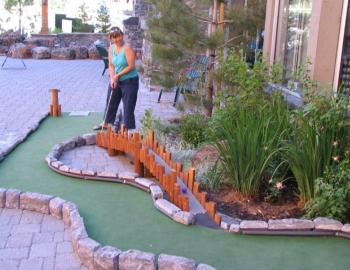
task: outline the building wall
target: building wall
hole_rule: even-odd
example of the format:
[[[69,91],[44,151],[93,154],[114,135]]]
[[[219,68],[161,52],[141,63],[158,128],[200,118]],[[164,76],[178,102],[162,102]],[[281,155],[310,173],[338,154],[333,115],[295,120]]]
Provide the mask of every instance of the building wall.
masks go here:
[[[311,75],[312,79],[319,81],[324,87],[329,89],[333,83],[336,67],[336,63],[340,30],[341,17],[342,15],[343,0],[312,0],[312,12],[310,21],[309,42],[307,55],[311,62]],[[270,64],[277,60],[275,56],[277,24],[278,20],[277,13],[279,0],[267,0],[267,6],[265,26],[265,36],[263,52],[264,56]]]

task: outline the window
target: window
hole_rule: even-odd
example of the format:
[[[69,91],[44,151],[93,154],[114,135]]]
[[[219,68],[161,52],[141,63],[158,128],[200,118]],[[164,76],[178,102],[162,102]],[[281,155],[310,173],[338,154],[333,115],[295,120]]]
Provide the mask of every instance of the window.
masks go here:
[[[283,79],[284,85],[291,81],[298,81],[297,71],[307,61],[307,49],[309,37],[309,26],[311,14],[312,2],[311,0],[280,0],[276,50],[276,57],[275,62],[282,64],[284,68]]]

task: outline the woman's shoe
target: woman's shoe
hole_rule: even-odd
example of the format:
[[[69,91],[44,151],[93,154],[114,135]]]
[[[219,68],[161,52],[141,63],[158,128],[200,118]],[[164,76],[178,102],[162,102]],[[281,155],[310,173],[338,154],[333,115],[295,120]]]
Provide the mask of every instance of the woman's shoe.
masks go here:
[[[102,124],[100,124],[93,127],[94,132],[95,131],[98,131],[103,129],[107,129],[107,126]]]

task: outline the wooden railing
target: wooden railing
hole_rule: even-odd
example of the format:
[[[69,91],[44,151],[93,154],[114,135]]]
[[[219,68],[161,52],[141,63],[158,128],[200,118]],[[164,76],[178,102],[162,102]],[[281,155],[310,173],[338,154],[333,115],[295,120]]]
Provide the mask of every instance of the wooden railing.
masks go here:
[[[118,133],[114,132],[109,127],[106,132],[100,132],[96,134],[96,144],[101,147],[106,148],[110,156],[119,155],[123,153],[130,155],[133,160],[134,166],[134,171],[141,177],[153,177],[157,180],[168,195],[170,201],[184,211],[190,211],[188,192],[192,193],[213,220],[220,226],[221,221],[221,217],[216,210],[216,203],[208,200],[206,192],[200,190],[199,184],[195,179],[195,169],[191,168],[185,172],[183,169],[183,164],[176,162],[172,159],[171,153],[167,151],[164,145],[161,145],[155,140],[154,131],[149,132],[146,138],[138,133],[129,134],[126,128],[123,125]],[[180,179],[187,188],[182,190]]]

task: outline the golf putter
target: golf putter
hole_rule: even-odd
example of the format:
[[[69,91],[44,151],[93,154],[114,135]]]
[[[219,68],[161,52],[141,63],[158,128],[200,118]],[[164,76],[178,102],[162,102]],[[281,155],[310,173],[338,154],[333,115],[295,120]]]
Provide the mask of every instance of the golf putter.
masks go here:
[[[112,93],[113,89],[110,93],[110,94],[107,105],[106,110],[104,116],[102,128],[101,127],[100,133],[104,130],[104,126],[106,119],[108,110],[109,110],[110,103],[111,101]]]

